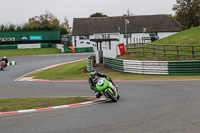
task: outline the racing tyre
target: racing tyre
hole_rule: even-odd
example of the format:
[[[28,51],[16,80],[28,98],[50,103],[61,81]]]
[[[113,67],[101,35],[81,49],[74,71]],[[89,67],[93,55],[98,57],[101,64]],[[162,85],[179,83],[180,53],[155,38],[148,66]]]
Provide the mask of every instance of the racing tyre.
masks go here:
[[[113,102],[117,102],[117,98],[108,90],[105,92]]]
[[[3,71],[4,70],[4,66],[1,66],[1,70]]]

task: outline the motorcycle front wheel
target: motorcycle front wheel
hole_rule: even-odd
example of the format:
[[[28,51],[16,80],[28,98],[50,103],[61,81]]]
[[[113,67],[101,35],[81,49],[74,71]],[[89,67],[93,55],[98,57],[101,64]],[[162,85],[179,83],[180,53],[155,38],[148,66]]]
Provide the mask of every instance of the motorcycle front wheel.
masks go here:
[[[105,92],[107,95],[113,102],[117,102],[117,98],[114,96],[116,95],[114,95],[108,90]]]
[[[2,64],[1,66],[1,70],[4,70],[4,66]]]

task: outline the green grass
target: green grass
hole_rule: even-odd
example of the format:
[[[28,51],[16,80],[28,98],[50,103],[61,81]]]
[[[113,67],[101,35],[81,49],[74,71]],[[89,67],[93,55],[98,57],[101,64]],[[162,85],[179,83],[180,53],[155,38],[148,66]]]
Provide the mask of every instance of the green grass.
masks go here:
[[[58,66],[54,68],[45,70],[41,72],[34,73],[26,76],[29,77],[35,76],[36,80],[37,78],[42,79],[59,80],[75,80],[86,79],[88,78],[88,74],[87,73],[83,73],[82,71],[85,67],[86,69],[87,62],[88,61],[85,60],[81,61],[73,63],[65,64],[67,65]]]
[[[83,97],[53,97],[48,98],[20,98],[4,99],[0,99],[0,112],[14,111],[21,110],[30,109],[34,109],[48,107],[62,105],[66,105],[70,104],[77,103],[85,102],[91,100],[91,98]]]
[[[84,61],[81,61],[73,63],[63,65],[53,68],[38,72],[28,75],[26,76],[29,77],[36,76],[33,78],[37,79],[41,79],[60,80],[88,80],[89,74],[86,70],[86,64],[87,66],[86,60],[82,60]],[[191,79],[200,79],[200,75],[183,75],[179,76],[163,75],[144,75],[128,73],[116,72],[110,72],[108,73],[104,73],[106,74],[112,78],[114,80],[172,80]]]
[[[117,58],[123,59],[142,60],[199,60],[200,58],[200,50],[200,46],[196,47],[194,47],[194,50],[198,50],[195,53],[195,55],[199,55],[197,57],[193,58],[192,55],[192,51],[191,53],[192,48],[190,47],[184,47],[182,46],[200,45],[200,26],[187,30],[183,31],[173,35],[167,37],[156,41],[152,43],[158,44],[162,44],[160,45],[159,45],[155,45],[156,51],[155,51],[157,54],[156,53],[154,57],[153,50],[153,44],[147,44],[144,46],[136,46],[137,49],[134,50],[139,53],[134,54],[130,52],[132,52],[134,51],[133,47],[128,47],[131,49],[126,49],[128,50],[126,51],[130,53],[129,55],[124,55]],[[179,51],[179,55],[181,56],[173,55],[165,55],[167,56],[161,55],[165,52],[163,51],[164,47],[162,46],[160,46],[162,45],[166,45],[165,48],[166,50],[177,50],[177,47],[175,46],[179,46],[178,49],[181,50],[191,50],[189,51]],[[166,51],[166,54],[177,54],[177,51]],[[144,55],[142,54],[143,50],[146,52],[153,52],[151,53],[144,53]],[[139,48],[137,47],[147,47],[145,48]],[[184,56],[187,55],[189,56]]]
[[[38,49],[12,49],[4,50],[0,50],[0,57],[7,56],[7,57],[18,56],[23,56],[32,55],[36,55],[51,54],[59,54],[61,53],[60,49],[50,48],[42,48]]]
[[[153,43],[162,44],[171,44],[175,45],[173,44],[184,45],[200,45],[200,26],[197,27],[193,28],[192,28],[178,33],[167,37],[156,41]]]

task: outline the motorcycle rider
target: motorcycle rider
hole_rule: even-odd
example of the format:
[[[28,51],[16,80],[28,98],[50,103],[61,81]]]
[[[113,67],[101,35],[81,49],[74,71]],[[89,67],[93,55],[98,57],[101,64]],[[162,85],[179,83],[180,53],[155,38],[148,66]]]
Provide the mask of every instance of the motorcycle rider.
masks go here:
[[[111,82],[110,86],[111,88],[115,87],[117,90],[118,86],[114,84],[110,77],[103,73],[99,72],[97,72],[97,71],[93,69],[89,71],[90,76],[89,77],[88,81],[91,88],[95,93],[96,97],[99,98],[103,95],[96,89],[94,82],[95,77],[103,77],[107,79],[107,80]]]
[[[2,61],[0,62],[5,61],[7,67],[8,60],[5,55],[1,60]]]

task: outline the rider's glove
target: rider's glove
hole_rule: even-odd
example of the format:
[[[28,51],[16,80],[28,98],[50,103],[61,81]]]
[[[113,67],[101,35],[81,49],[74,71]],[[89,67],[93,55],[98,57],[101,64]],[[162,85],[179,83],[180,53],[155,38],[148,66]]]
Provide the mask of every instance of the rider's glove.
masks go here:
[[[110,81],[112,79],[109,77],[105,78]]]

